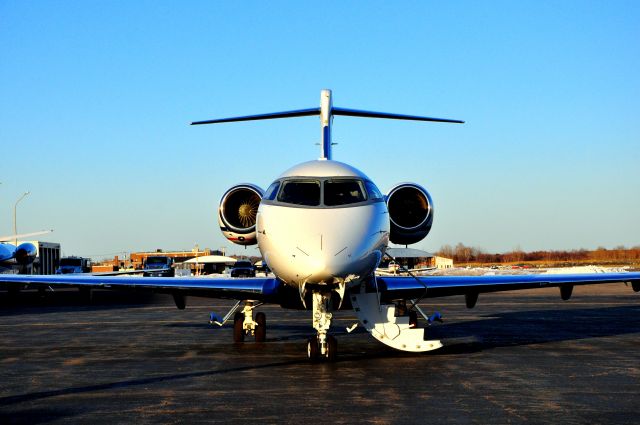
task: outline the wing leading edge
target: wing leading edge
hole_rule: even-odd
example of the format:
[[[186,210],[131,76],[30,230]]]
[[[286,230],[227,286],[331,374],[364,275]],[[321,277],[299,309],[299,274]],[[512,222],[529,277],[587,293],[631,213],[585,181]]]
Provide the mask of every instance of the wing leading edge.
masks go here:
[[[560,287],[621,282],[631,283],[636,292],[640,292],[640,272],[625,273],[621,273],[508,275],[472,276],[420,276],[415,278],[408,276],[389,276],[377,278],[378,287],[384,301],[403,299],[431,298],[474,293],[482,293],[552,287]],[[24,275],[0,274],[0,283],[29,284],[62,287],[85,287],[101,289],[138,289],[166,293],[241,300],[276,301],[282,284],[277,278],[270,277],[258,278],[162,277],[46,275]]]
[[[253,278],[167,277],[100,276],[46,275],[26,275],[0,274],[0,283],[29,284],[62,287],[86,287],[100,289],[136,289],[167,293],[229,299],[266,301],[277,295],[280,284],[279,280],[273,277]]]
[[[560,274],[508,275],[469,276],[419,276],[415,278],[408,276],[378,277],[377,280],[379,289],[386,300],[442,297],[454,295],[465,295],[471,293],[482,293],[540,288],[625,282],[631,283],[635,292],[640,291],[640,272],[625,272],[621,273]]]

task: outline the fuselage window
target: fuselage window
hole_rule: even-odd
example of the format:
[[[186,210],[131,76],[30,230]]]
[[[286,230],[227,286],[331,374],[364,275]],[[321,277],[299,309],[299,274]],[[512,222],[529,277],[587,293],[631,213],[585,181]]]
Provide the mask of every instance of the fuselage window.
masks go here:
[[[324,204],[327,206],[333,206],[344,205],[362,202],[366,200],[365,194],[361,182],[357,180],[327,180],[324,184]]]
[[[276,181],[277,182],[272,183],[266,191],[263,199],[268,200],[274,200],[277,194],[278,190],[280,186],[280,182]]]
[[[382,194],[376,186],[375,184],[370,181],[365,181],[365,186],[368,193],[368,199],[372,200],[383,199],[383,195]]]
[[[283,186],[278,196],[278,201],[291,204],[309,206],[320,206],[320,181],[316,180],[291,180],[283,183]]]

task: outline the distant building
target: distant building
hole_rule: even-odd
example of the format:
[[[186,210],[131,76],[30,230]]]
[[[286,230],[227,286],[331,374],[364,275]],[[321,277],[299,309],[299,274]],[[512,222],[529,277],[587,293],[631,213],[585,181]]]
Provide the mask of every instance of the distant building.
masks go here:
[[[199,275],[220,274],[224,272],[227,268],[233,266],[238,259],[219,255],[208,255],[206,256],[201,256],[195,257],[178,264],[177,267],[186,270],[191,274]]]
[[[422,250],[411,248],[390,248],[387,249],[387,253],[396,260],[397,263],[408,269],[423,268],[427,268],[434,267],[440,269],[453,268],[453,260],[448,258],[437,256],[434,254]],[[386,256],[382,266],[386,267],[390,261]]]
[[[147,252],[132,252],[128,259],[116,256],[111,260],[102,261],[93,267],[93,271],[109,271],[121,269],[142,269],[145,261],[147,257],[162,256],[173,258],[176,263],[180,263],[193,258],[202,257],[213,255],[222,255],[221,251],[206,248],[202,250],[195,249],[190,251],[164,251],[159,249],[155,251]]]
[[[438,269],[444,269],[453,268],[453,259],[437,256],[433,256],[435,257],[432,257],[431,267],[435,267]]]

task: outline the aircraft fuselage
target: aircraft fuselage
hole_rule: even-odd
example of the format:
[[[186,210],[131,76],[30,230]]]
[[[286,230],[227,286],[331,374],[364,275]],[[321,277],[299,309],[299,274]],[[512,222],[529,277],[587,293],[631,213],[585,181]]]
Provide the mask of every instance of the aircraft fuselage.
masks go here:
[[[301,164],[282,174],[270,188],[277,187],[274,194],[269,188],[258,209],[256,225],[258,246],[264,259],[274,274],[285,283],[299,288],[309,284],[334,285],[351,282],[359,282],[359,278],[371,276],[378,265],[388,245],[390,227],[388,209],[383,197],[368,177],[355,168],[339,162],[327,160],[319,160]],[[289,191],[287,184],[296,189]]]

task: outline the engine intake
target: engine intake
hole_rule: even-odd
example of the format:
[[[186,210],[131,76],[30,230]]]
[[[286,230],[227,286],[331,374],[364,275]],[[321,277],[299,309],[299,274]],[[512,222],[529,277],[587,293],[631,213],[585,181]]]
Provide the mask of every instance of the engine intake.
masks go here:
[[[386,197],[390,220],[391,227],[390,232],[390,240],[392,243],[404,245],[412,244],[420,241],[426,237],[431,228],[433,220],[433,202],[428,192],[422,187],[414,183],[403,183],[397,185],[390,190]]]
[[[250,184],[241,184],[230,188],[223,196],[220,202],[218,213],[218,219],[221,231],[228,240],[239,245],[252,245],[257,243],[256,236],[256,218],[259,205],[264,193],[262,189],[257,186]]]

